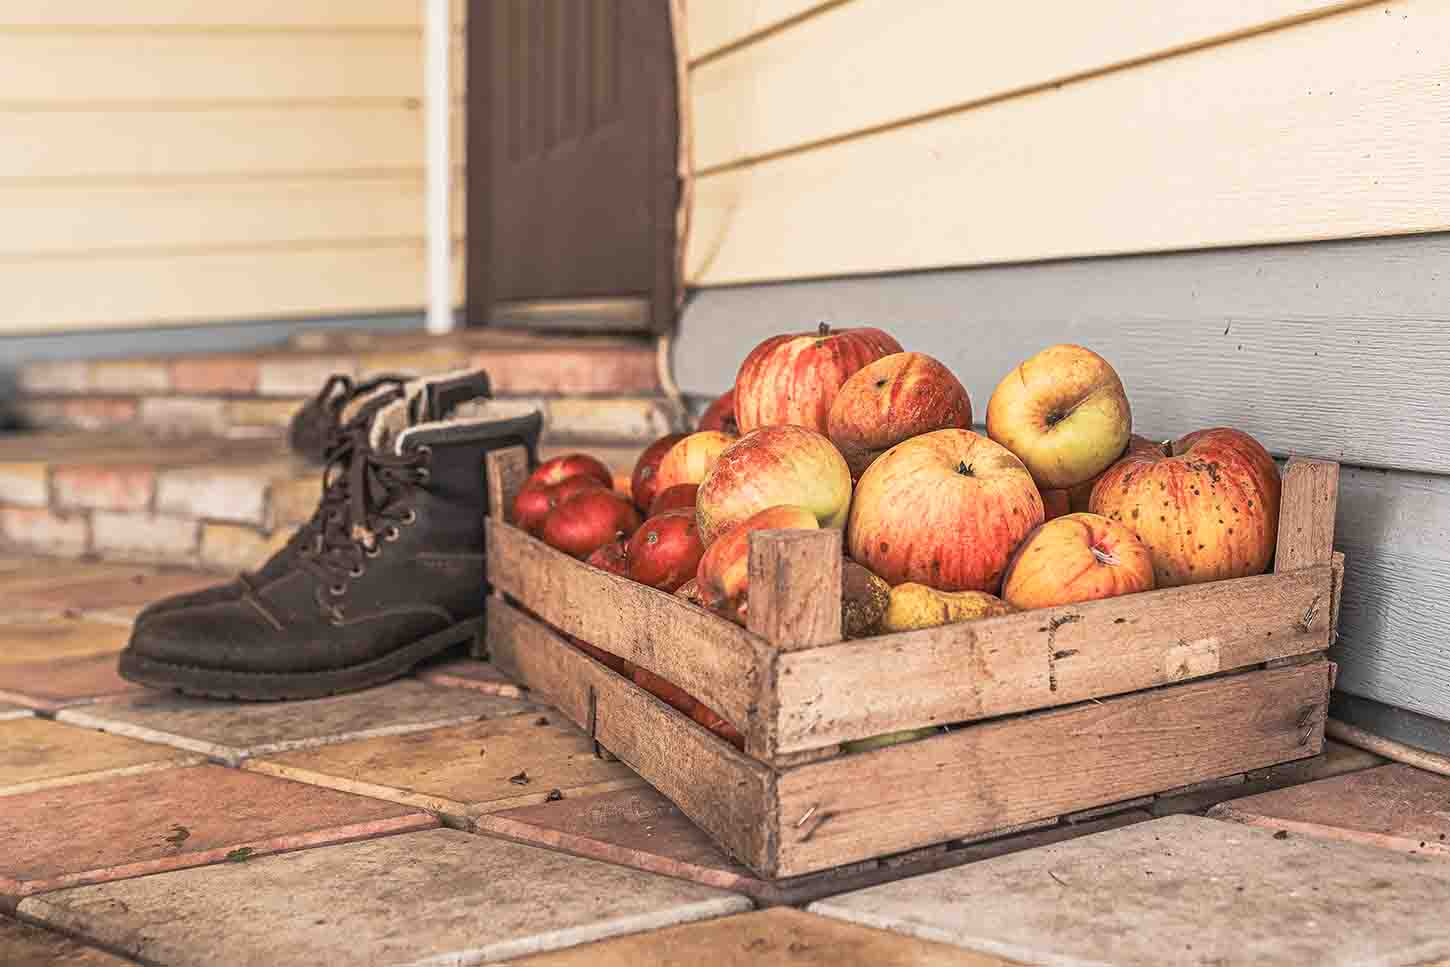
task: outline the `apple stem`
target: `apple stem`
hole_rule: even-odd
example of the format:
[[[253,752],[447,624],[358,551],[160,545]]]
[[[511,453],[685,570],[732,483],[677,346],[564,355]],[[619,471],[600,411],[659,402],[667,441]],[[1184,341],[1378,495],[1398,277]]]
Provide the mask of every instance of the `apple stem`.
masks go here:
[[[1104,551],[1095,546],[1090,548],[1092,554],[1098,563],[1113,566],[1120,566],[1122,563],[1121,559],[1109,552]]]
[[[964,461],[960,461],[955,471],[961,475],[968,476],[973,476],[973,465],[968,464]]]
[[[830,327],[828,323],[824,322],[820,322],[818,325],[818,336],[824,337],[830,334]]]

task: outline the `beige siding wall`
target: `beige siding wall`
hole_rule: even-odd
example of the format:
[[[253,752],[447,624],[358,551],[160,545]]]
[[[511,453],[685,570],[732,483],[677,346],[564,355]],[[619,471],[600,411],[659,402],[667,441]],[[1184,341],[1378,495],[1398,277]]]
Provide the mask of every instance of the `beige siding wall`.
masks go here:
[[[64,4],[0,4],[0,333],[221,321],[250,318],[413,309],[423,302],[423,148],[421,0],[253,0],[232,4],[175,0],[68,0]],[[456,0],[454,65],[457,232],[462,234],[462,0]]]
[[[1222,4],[1111,0],[1089,5],[1029,0],[1017,4],[977,5],[948,0],[848,0],[819,4],[696,0],[690,8],[690,98],[695,174],[685,273],[696,286],[1087,256],[1426,232],[1450,228],[1450,174],[1443,140],[1429,136],[1450,121],[1450,6],[1435,0],[1251,0]]]

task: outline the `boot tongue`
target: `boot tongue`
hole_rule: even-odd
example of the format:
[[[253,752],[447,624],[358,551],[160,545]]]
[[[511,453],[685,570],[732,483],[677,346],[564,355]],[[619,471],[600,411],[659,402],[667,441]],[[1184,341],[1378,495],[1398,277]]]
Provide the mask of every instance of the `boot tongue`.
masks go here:
[[[491,397],[491,387],[487,372],[477,371],[463,375],[426,382],[421,390],[411,402],[409,425],[434,422],[445,419],[456,407],[465,402]]]

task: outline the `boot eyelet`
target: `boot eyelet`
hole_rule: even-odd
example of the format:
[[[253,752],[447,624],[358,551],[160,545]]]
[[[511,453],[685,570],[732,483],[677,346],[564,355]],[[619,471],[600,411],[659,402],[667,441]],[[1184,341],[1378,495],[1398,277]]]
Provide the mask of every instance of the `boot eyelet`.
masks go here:
[[[427,483],[431,478],[431,471],[426,467],[418,467],[416,472],[419,483]]]
[[[408,508],[400,521],[404,525],[410,525],[416,522],[417,518],[416,512],[410,508]]]
[[[416,447],[416,453],[425,460],[431,458],[432,453],[432,449],[430,445],[424,444]]]
[[[339,583],[330,586],[328,590],[331,595],[335,597],[343,596],[346,592],[346,585]]]
[[[385,541],[392,542],[397,540],[401,534],[400,530],[395,526],[389,525],[384,531],[382,536]]]
[[[381,553],[381,547],[375,545],[370,548],[365,549],[365,555],[369,558],[377,558]]]
[[[360,565],[349,570],[349,576],[353,578],[361,578],[365,573],[365,568]]]

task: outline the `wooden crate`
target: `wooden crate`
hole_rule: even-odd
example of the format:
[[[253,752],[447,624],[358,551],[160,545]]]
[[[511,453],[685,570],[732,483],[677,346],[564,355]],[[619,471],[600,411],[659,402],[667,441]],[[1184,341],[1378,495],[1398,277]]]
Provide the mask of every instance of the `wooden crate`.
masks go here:
[[[733,856],[763,877],[789,877],[997,831],[1320,753],[1334,666],[1323,657],[1334,636],[1343,559],[1332,550],[1338,464],[1295,459],[1285,469],[1276,568],[1272,574],[1027,612],[939,628],[842,641],[840,618],[841,544],[839,531],[781,531],[753,534],[748,630],[667,594],[575,561],[509,524],[506,513],[527,471],[521,450],[490,457],[488,651],[499,668],[549,701],[674,802]],[[742,752],[571,645],[559,632],[578,637],[674,682],[734,724],[745,738]],[[928,725],[952,725],[947,733],[866,752],[844,754],[840,743]]]

